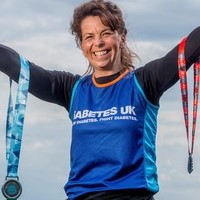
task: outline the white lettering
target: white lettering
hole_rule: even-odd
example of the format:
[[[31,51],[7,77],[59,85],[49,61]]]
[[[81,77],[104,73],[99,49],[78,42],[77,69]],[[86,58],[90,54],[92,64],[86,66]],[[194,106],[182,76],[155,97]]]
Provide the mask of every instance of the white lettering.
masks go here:
[[[126,107],[121,107],[120,112],[121,110],[121,114],[125,115],[128,114],[136,116],[134,115],[136,115],[134,109],[136,108],[133,106],[124,106]]]
[[[89,114],[89,110],[84,110],[82,113],[82,118],[87,118]]]
[[[74,119],[78,119],[77,118],[81,119],[81,111],[76,112],[75,110],[74,115]]]
[[[132,116],[116,116],[115,115],[114,120],[128,120],[137,121],[137,118]]]
[[[112,107],[110,110],[110,115],[116,115],[117,113],[117,107]]]
[[[102,118],[99,119],[99,121],[108,121],[113,120],[113,115],[112,117]]]
[[[116,115],[117,113],[117,107],[111,107],[113,108],[102,111],[92,111],[85,109],[87,110],[79,111],[75,111],[74,114],[74,120],[79,119],[91,118],[95,118],[108,117],[112,115]]]

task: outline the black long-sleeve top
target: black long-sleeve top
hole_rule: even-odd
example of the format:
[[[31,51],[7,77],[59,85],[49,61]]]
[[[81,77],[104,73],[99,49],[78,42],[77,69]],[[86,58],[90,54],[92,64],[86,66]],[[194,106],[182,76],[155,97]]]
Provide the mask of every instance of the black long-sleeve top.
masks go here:
[[[68,72],[58,71],[53,71],[47,70],[34,64],[30,62],[30,81],[29,92],[35,96],[45,101],[55,103],[64,107],[69,110],[71,95],[73,87],[75,83],[80,77],[80,75],[74,75]],[[143,67],[136,69],[135,72],[137,78],[148,100],[155,105],[159,105],[159,100],[162,94],[169,88],[178,81],[178,69],[177,65],[178,55],[178,45],[163,57],[152,61],[148,63]],[[12,49],[3,45],[0,45],[0,70],[16,81],[18,81],[19,74],[20,70],[19,54]],[[186,56],[186,63],[187,69],[197,60],[200,55],[200,27],[198,27],[189,34],[187,39],[185,52]],[[107,81],[116,77],[116,75],[109,77],[102,77],[95,80],[100,83]]]

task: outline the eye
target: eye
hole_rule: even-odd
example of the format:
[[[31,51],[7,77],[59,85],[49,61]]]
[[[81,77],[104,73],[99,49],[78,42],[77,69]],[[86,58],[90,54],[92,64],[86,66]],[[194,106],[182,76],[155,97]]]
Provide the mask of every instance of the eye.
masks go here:
[[[84,39],[88,39],[92,38],[92,36],[88,36]]]
[[[86,37],[85,35],[83,39],[86,40],[92,39],[93,36],[91,35],[86,35]]]
[[[103,34],[103,36],[108,36],[112,35],[113,32],[111,31],[105,31]]]

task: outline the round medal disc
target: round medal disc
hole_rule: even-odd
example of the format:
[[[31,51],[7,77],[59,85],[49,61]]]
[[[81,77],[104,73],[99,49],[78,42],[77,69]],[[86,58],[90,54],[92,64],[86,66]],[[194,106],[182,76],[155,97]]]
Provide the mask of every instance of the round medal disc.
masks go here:
[[[16,199],[21,195],[22,191],[22,187],[19,181],[14,179],[8,179],[10,180],[5,180],[7,181],[3,184],[2,188],[2,192],[4,196],[5,197],[9,199]]]

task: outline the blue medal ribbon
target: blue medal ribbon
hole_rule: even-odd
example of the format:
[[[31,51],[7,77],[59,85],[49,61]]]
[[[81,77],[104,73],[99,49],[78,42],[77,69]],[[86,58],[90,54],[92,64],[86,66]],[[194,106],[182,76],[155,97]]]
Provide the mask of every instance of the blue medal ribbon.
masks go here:
[[[13,106],[11,88],[12,90],[12,81],[10,78],[10,90],[8,107],[7,114],[6,135],[6,149],[7,169],[7,177],[10,178],[17,178],[18,180],[18,169],[20,154],[22,138],[24,119],[26,107],[27,98],[28,94],[29,84],[30,73],[29,64],[27,60],[21,56],[20,55],[20,60],[21,68],[19,78],[17,93],[16,97],[15,108]]]
[[[26,108],[27,99],[29,86],[30,73],[29,64],[27,60],[20,55],[20,63],[21,67],[20,72],[18,85],[16,98],[15,107],[13,107],[12,96],[12,79],[10,79],[10,90],[8,106],[7,112],[6,131],[6,151],[7,169],[7,173],[6,180],[2,187],[2,192],[4,196],[7,200],[16,200],[21,195],[22,191],[22,187],[18,179],[18,169],[20,154],[22,138],[23,129],[25,112]]]
[[[18,169],[20,154],[22,138],[24,119],[26,107],[27,98],[28,94],[29,84],[30,73],[29,64],[27,60],[20,55],[20,63],[21,67],[20,72],[17,93],[16,98],[15,107],[13,107],[12,96],[12,81],[10,78],[10,90],[8,106],[7,112],[6,131],[6,151],[7,169],[7,173],[6,180],[2,187],[2,192],[4,196],[7,200],[16,200],[20,196],[22,191],[22,187],[18,179]]]

